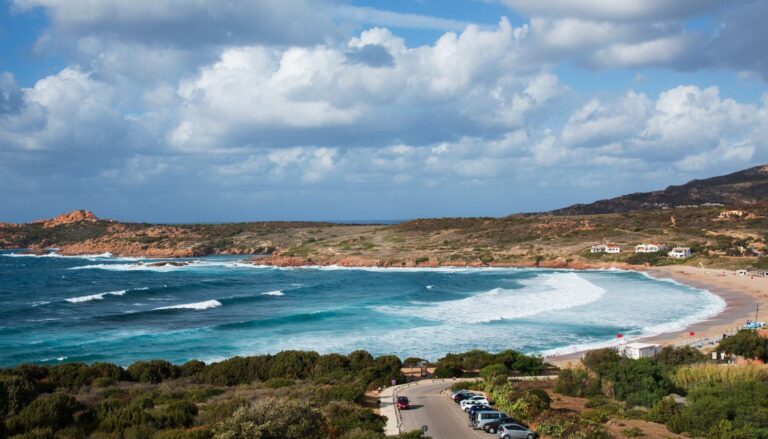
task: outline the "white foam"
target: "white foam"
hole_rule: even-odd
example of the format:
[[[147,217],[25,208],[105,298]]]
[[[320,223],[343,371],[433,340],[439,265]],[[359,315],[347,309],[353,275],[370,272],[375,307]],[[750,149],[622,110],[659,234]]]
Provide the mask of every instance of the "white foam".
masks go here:
[[[210,300],[206,301],[187,304],[175,305],[163,307],[156,308],[153,310],[161,310],[180,309],[199,310],[203,310],[220,307],[222,306],[221,302],[214,300]]]
[[[284,294],[282,291],[278,290],[277,290],[275,291],[261,293],[261,295],[274,296],[284,296]]]
[[[95,294],[64,299],[70,303],[80,303],[92,301],[97,300],[103,300],[105,296],[110,295],[121,296],[127,293],[129,290],[121,290],[117,291],[106,292]]]
[[[426,289],[430,290],[434,288],[434,285],[428,285],[427,284]]]
[[[549,311],[568,309],[592,303],[600,299],[606,291],[575,273],[550,273],[525,282],[525,288],[515,290],[498,288],[462,299],[434,303],[428,306],[381,306],[373,308],[380,312],[396,315],[418,317],[430,320],[457,323],[481,323],[504,319],[509,320],[532,316]]]
[[[219,261],[195,260],[193,261],[184,261],[184,265],[175,265],[171,264],[161,265],[153,265],[156,263],[118,264],[107,264],[101,263],[75,267],[71,267],[70,270],[98,269],[112,271],[142,271],[165,272],[202,269],[213,268],[247,268],[252,269],[260,267],[240,261]],[[159,260],[158,262],[171,262],[168,260]]]

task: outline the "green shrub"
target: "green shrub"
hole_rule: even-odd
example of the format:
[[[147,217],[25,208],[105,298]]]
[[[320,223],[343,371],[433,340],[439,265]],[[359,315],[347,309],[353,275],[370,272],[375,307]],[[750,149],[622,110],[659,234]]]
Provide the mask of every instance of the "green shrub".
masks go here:
[[[74,419],[73,416],[76,411],[81,409],[81,405],[71,396],[61,393],[55,393],[48,395],[44,395],[36,399],[23,409],[15,416],[8,419],[7,424],[10,431],[15,432],[30,431],[37,428],[57,430],[65,427],[72,423]]]
[[[667,397],[660,400],[653,406],[647,415],[647,419],[652,422],[664,424],[668,423],[672,417],[679,413],[679,408],[675,401],[671,397]]]
[[[480,376],[488,382],[492,382],[499,378],[506,380],[509,373],[506,364],[494,364],[483,367],[480,372]]]
[[[36,428],[18,435],[14,435],[12,439],[55,439],[56,436],[51,428]]]
[[[385,436],[381,433],[359,429],[357,428],[352,430],[348,431],[341,435],[341,439],[385,439]]]
[[[275,355],[272,360],[269,375],[272,378],[286,378],[303,379],[309,376],[319,358],[319,354],[315,352],[296,351],[291,350],[289,351],[283,351]]]
[[[240,384],[246,384],[258,380],[264,381],[270,378],[269,372],[271,367],[272,357],[268,355],[263,356],[241,357],[234,357],[221,362],[210,364],[200,373],[203,381],[210,384],[223,385],[230,386]]]
[[[155,433],[152,437],[152,439],[213,439],[213,433],[209,430],[205,428],[198,428],[200,429],[180,430],[181,429],[163,430]]]
[[[604,348],[586,352],[582,361],[585,366],[594,372],[600,377],[604,376],[613,370],[618,365],[621,360],[621,358],[615,350],[608,348]]]
[[[350,353],[347,357],[349,361],[349,367],[354,371],[360,371],[372,367],[374,363],[374,359],[372,355],[366,351],[362,350],[358,350]]]
[[[587,370],[580,368],[575,369],[562,369],[558,374],[558,378],[555,390],[556,392],[567,396],[586,397],[596,396],[602,394],[600,382],[599,380],[591,376]]]
[[[203,371],[206,366],[204,362],[196,360],[191,360],[179,366],[179,376],[184,377],[189,377],[197,375]]]
[[[637,427],[630,427],[622,430],[622,434],[628,438],[634,438],[643,437],[647,435],[642,431],[642,430]]]
[[[197,405],[191,402],[183,400],[178,401],[173,401],[162,408],[154,415],[159,427],[166,428],[170,428],[189,427],[193,425],[195,417],[198,413]]]
[[[38,393],[34,381],[23,376],[15,375],[0,375],[0,418],[4,418],[8,416],[12,416],[18,413],[31,402],[36,398]]]
[[[454,362],[441,362],[435,369],[433,376],[436,378],[448,378],[459,377],[463,376],[463,370],[459,364]]]
[[[750,330],[740,330],[736,334],[721,341],[718,347],[718,352],[723,352],[742,356],[749,358],[760,359],[764,361],[768,360],[768,339],[761,337],[756,331]]]
[[[383,418],[374,414],[372,410],[364,408],[349,402],[335,401],[326,406],[323,411],[328,421],[329,429],[332,436],[356,430],[362,430],[380,433],[384,431],[385,422]]]
[[[129,366],[127,371],[132,380],[140,382],[157,384],[167,379],[175,378],[179,376],[179,368],[167,361],[161,360],[152,360],[150,361],[138,361]]]
[[[305,439],[325,436],[327,429],[325,418],[321,412],[304,401],[267,398],[258,401],[251,406],[238,409],[231,417],[218,424],[214,429],[214,438],[219,439],[250,439],[254,438],[267,439]]]
[[[707,356],[697,349],[689,346],[676,347],[672,346],[665,346],[660,350],[655,357],[656,361],[670,367],[672,367],[702,363],[707,361]]]

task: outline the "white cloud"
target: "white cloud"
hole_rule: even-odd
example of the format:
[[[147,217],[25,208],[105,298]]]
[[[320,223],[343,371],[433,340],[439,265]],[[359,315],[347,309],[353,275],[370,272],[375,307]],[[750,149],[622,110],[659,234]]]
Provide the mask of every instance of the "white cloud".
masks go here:
[[[501,0],[501,2],[516,10],[530,15],[553,16],[559,16],[619,20],[666,19],[696,15],[708,10],[719,4],[721,0],[672,1],[666,0],[549,0],[545,1],[537,0]]]

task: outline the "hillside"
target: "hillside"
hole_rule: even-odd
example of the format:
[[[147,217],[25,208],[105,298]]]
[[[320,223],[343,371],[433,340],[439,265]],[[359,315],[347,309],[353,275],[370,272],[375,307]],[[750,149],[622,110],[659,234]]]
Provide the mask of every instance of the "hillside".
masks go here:
[[[720,177],[697,181],[647,194],[634,194],[585,206],[566,208],[555,213],[516,215],[503,218],[450,218],[413,220],[396,225],[346,225],[316,222],[268,222],[174,225],[119,222],[101,219],[89,211],[77,211],[54,218],[26,224],[0,223],[0,249],[26,249],[38,253],[56,247],[60,253],[73,255],[110,253],[123,256],[170,257],[194,257],[216,254],[259,255],[259,263],[288,266],[295,265],[336,264],[352,266],[433,266],[532,265],[576,267],[682,263],[734,268],[754,267],[768,269],[768,258],[760,257],[766,249],[768,222],[768,204],[756,202],[768,198],[768,165]],[[693,247],[695,257],[682,261],[671,261],[664,254],[634,255],[634,246],[641,243],[660,243],[670,247],[678,245]],[[601,243],[611,243],[623,247],[619,254],[590,253],[589,247]],[[738,216],[723,215],[723,209],[741,208]]]
[[[701,180],[693,180],[685,184],[677,186],[670,186],[663,190],[643,193],[635,193],[610,199],[601,200],[588,204],[578,204],[552,211],[556,215],[581,215],[615,213],[643,210],[664,209],[685,206],[719,205],[742,206],[749,206],[761,202],[768,201],[768,165],[762,165],[730,174]]]

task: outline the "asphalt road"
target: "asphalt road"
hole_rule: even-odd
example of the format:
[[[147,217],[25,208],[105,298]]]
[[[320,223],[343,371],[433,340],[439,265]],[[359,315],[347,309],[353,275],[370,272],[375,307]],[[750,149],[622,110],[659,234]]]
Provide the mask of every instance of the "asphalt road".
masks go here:
[[[407,396],[412,406],[410,410],[402,410],[401,414],[403,422],[403,431],[409,431],[420,429],[424,425],[428,426],[427,435],[435,439],[495,439],[494,435],[488,434],[480,430],[473,430],[468,425],[468,416],[447,396],[441,392],[451,386],[451,382],[438,382],[429,384],[422,384],[401,389],[397,392],[397,396]]]

